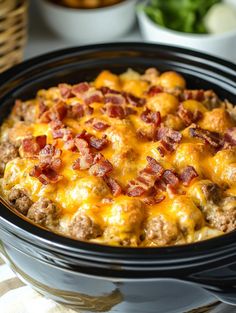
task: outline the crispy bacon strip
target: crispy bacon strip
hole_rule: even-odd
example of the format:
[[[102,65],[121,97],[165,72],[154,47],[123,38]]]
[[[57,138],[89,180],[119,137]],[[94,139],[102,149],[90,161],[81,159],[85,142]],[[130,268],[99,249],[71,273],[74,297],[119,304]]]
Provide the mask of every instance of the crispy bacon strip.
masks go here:
[[[22,146],[24,153],[28,156],[32,157],[38,155],[41,149],[42,149],[45,147],[47,138],[46,135],[41,135],[43,136],[32,137],[24,138],[22,142]]]
[[[82,82],[78,84],[72,86],[71,93],[75,96],[79,97],[79,98],[90,89],[90,85],[86,82]]]
[[[147,95],[151,97],[152,97],[163,91],[163,88],[160,86],[151,86],[147,92]]]
[[[197,90],[189,90],[185,89],[180,95],[180,100],[183,101],[191,99],[206,103],[207,104],[211,106],[209,107],[214,107],[218,105],[220,100],[219,99],[215,92],[212,90],[201,90],[203,89]]]
[[[178,143],[180,142],[182,138],[182,134],[179,132],[167,127],[161,126],[158,130],[156,138],[158,140],[164,139],[168,137],[169,138],[173,141],[173,142]]]
[[[164,156],[166,153],[171,152],[175,150],[177,145],[181,140],[182,138],[182,134],[179,132],[169,128],[162,126],[158,128],[156,134],[156,140],[159,140],[160,146],[157,148],[160,153],[161,156]]]
[[[106,135],[105,135],[100,139],[96,138],[95,136],[91,136],[89,140],[89,142],[90,146],[98,151],[100,151],[107,147],[109,143],[108,138],[107,140]]]
[[[98,90],[95,90],[91,89],[89,90],[83,95],[83,99],[86,105],[89,105],[95,102],[97,102],[102,103],[104,98],[102,92]]]
[[[113,169],[113,167],[111,163],[106,159],[105,159],[103,155],[99,153],[94,158],[94,164],[90,167],[89,172],[92,175],[100,177],[103,177],[111,173]]]
[[[60,158],[61,156],[62,151],[59,149],[50,144],[47,144],[39,153],[39,165],[50,167],[55,170],[57,170],[61,168],[62,162]]]
[[[136,107],[141,107],[145,105],[146,104],[146,100],[144,98],[140,98],[133,95],[129,93],[123,93],[124,96],[128,104],[129,104]]]
[[[114,197],[121,195],[119,194],[122,194],[122,189],[118,182],[113,178],[109,176],[104,175],[103,179],[106,183],[107,185],[110,189]]]
[[[191,99],[195,100],[200,101],[200,102],[204,100],[204,91],[203,89],[197,90],[191,90],[185,89],[180,95],[180,100],[184,101],[187,100],[193,100]]]
[[[211,146],[215,148],[219,148],[223,146],[223,141],[219,133],[213,132],[203,129],[202,129],[199,127],[192,127],[194,128],[189,128],[189,132],[191,137],[196,137],[202,139],[207,143],[211,145]]]
[[[187,166],[187,168],[186,166],[180,175],[180,179],[183,183],[184,186],[189,186],[191,182],[194,178],[198,177],[198,174],[193,166]]]
[[[39,99],[38,106],[38,118],[40,118],[43,114],[44,113],[49,109],[48,107],[43,100],[44,99]]]
[[[42,114],[40,118],[40,121],[43,123],[48,123],[52,121],[61,121],[66,117],[67,113],[67,107],[65,103],[61,102],[59,102],[59,103],[55,105],[47,111]]]
[[[194,113],[189,110],[188,110],[185,108],[184,108],[183,104],[180,104],[177,113],[178,115],[182,120],[186,126],[188,126],[195,122],[199,121],[202,117],[203,116],[201,112],[197,110]]]
[[[122,93],[118,91],[105,86],[103,86],[100,88],[99,89],[102,93],[103,95],[112,94],[120,94]]]
[[[125,98],[121,95],[123,94],[111,93],[107,93],[105,96],[105,104],[110,103],[114,104],[115,105],[124,105],[125,103]]]
[[[235,146],[236,144],[236,127],[232,127],[234,128],[229,128],[224,135],[224,138],[225,142],[230,144],[231,145]]]
[[[76,141],[79,142],[77,139],[82,139],[87,143],[90,148],[93,148],[97,150],[98,151],[102,150],[108,146],[109,142],[105,135],[100,139],[92,135],[85,131],[80,132],[82,133],[76,135],[75,142],[75,144],[81,153],[80,148],[77,144]]]
[[[163,180],[165,184],[168,185],[173,186],[171,187],[176,187],[179,183],[180,182],[178,177],[176,173],[173,172],[175,171],[169,170],[165,170],[162,176],[162,182]]]
[[[124,119],[126,115],[125,112],[125,111],[123,107],[119,105],[115,105],[111,103],[108,103],[105,108],[105,112],[109,117],[114,118]]]
[[[105,122],[100,120],[96,118],[92,118],[88,120],[85,123],[92,126],[95,130],[99,131],[103,131],[110,127],[110,125],[106,123]]]
[[[71,86],[65,83],[62,83],[58,85],[58,87],[60,91],[61,95],[63,99],[67,99],[71,97],[72,95],[71,90]]]
[[[72,166],[73,169],[76,170],[84,170],[88,169],[93,165],[94,159],[94,155],[92,153],[88,153],[86,154],[82,154],[82,156],[75,161]]]
[[[110,127],[111,126],[106,123],[100,121],[96,121],[98,122],[93,123],[93,128],[98,131],[103,131]]]
[[[156,180],[160,178],[162,175],[164,171],[163,167],[153,158],[149,156],[147,158],[148,164],[144,169],[140,171],[138,176],[135,180],[131,180],[128,184],[126,190],[127,188],[127,195],[133,197],[141,196],[147,193],[155,184]]]
[[[48,144],[39,152],[39,164],[34,166],[35,167],[31,170],[30,175],[31,176],[38,178],[41,183],[43,184],[56,183],[63,178],[62,175],[59,175],[58,172],[62,165],[62,161],[60,157],[61,155],[61,150],[58,149],[53,146]]]
[[[147,109],[143,112],[142,113],[140,117],[141,119],[142,120],[147,123],[151,123],[155,125],[157,128],[161,123],[161,117],[160,112],[156,111],[158,112],[152,112],[151,110]]]
[[[30,173],[31,176],[38,178],[38,179],[42,184],[46,185],[52,183],[50,184],[54,184],[61,180],[63,178],[61,174],[60,176],[56,171],[49,167],[42,168],[37,166],[36,165]]]

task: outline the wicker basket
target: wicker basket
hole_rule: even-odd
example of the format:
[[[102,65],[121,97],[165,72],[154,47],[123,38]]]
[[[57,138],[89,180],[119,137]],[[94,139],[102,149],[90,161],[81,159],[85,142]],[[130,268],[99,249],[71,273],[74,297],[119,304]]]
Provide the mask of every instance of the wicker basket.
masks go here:
[[[22,61],[24,49],[27,37],[27,18],[28,0],[0,0],[0,73],[12,66]]]

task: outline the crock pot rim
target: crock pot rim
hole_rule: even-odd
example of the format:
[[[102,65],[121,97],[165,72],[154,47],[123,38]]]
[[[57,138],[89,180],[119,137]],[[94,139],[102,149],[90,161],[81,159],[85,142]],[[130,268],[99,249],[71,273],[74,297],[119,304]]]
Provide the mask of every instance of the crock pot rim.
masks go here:
[[[2,223],[15,234],[20,234],[26,240],[30,237],[36,240],[30,244],[40,246],[46,244],[50,244],[51,249],[58,247],[66,253],[70,251],[92,255],[100,255],[106,257],[107,254],[112,255],[119,255],[120,258],[159,258],[164,255],[166,259],[170,258],[177,253],[179,258],[184,258],[188,255],[193,257],[197,255],[209,255],[219,249],[226,251],[236,247],[236,232],[232,232],[219,237],[206,240],[201,242],[184,245],[165,247],[139,248],[119,247],[109,246],[88,242],[83,242],[59,235],[37,226],[19,216],[15,213],[9,210],[2,209],[0,212],[0,224]],[[0,90],[7,83],[12,80],[12,77],[16,78],[33,68],[38,68],[43,64],[50,62],[50,60],[58,60],[81,53],[84,54],[91,52],[101,51],[105,50],[109,51],[125,49],[126,48],[131,50],[150,49],[172,52],[177,55],[186,56],[191,56],[195,58],[200,62],[214,64],[215,68],[221,71],[225,71],[225,76],[231,80],[235,77],[236,65],[228,61],[199,52],[173,46],[133,42],[131,43],[116,43],[102,44],[68,48],[44,54],[40,56],[31,59],[13,67],[0,75]],[[6,207],[0,204],[0,206]]]

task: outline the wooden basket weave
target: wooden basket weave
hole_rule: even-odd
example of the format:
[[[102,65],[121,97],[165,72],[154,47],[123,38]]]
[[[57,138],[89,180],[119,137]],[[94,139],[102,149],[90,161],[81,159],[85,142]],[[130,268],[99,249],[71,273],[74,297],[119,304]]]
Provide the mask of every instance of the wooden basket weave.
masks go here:
[[[28,0],[0,0],[0,73],[23,60],[23,54],[25,45],[27,38],[27,18]]]

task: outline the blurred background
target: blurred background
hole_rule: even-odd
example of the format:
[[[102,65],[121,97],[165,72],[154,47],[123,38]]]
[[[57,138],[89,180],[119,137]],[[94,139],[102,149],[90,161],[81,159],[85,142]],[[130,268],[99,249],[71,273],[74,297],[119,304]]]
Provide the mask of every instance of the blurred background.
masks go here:
[[[4,71],[9,67],[26,59],[54,50],[74,46],[96,43],[124,41],[143,41],[182,46],[190,49],[202,51],[236,63],[236,0],[140,0],[28,0],[0,0],[0,71]]]

